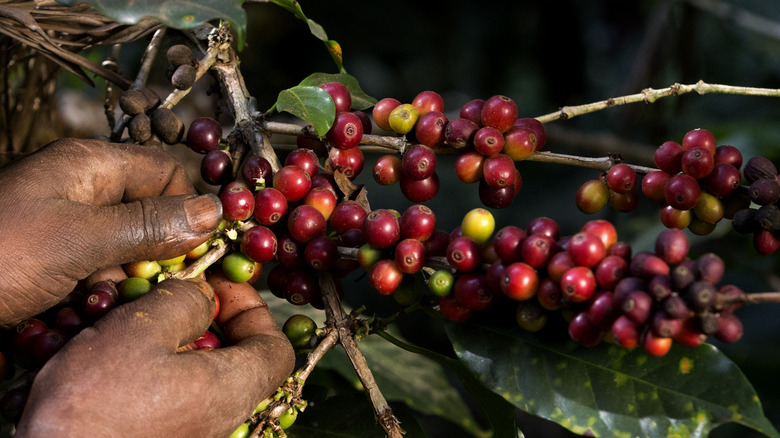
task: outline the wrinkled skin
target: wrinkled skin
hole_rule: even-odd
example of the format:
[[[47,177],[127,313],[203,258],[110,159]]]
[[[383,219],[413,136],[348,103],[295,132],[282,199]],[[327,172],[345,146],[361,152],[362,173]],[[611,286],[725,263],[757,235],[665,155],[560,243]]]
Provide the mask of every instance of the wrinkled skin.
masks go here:
[[[16,436],[139,436],[227,436],[291,373],[294,362],[293,350],[255,289],[246,283],[233,283],[217,274],[208,280],[167,280],[136,301],[122,305],[69,341],[41,370],[36,377]],[[11,326],[56,304],[83,278],[115,278],[122,273],[115,266],[133,260],[156,260],[174,257],[188,252],[211,236],[221,218],[221,205],[213,195],[197,196],[181,165],[172,156],[157,148],[110,144],[92,140],[60,140],[0,170],[0,262],[4,268],[0,281],[0,325]],[[219,322],[230,346],[218,350],[175,353],[177,348],[194,340],[208,328],[215,310],[215,292],[222,300]]]

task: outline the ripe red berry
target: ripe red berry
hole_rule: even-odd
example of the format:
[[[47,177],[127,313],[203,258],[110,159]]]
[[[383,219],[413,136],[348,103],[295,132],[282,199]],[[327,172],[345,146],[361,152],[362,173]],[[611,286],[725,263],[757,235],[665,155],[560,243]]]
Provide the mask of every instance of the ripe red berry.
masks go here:
[[[334,240],[327,236],[322,235],[314,238],[307,243],[304,249],[304,257],[308,265],[318,271],[326,271],[332,268],[335,264],[339,257],[338,247]]]
[[[689,242],[686,233],[678,229],[668,229],[660,232],[655,241],[655,253],[670,265],[676,265],[682,262],[688,256]]]
[[[473,140],[476,133],[479,128],[478,124],[470,120],[458,117],[450,121],[445,128],[444,134],[446,143],[456,149],[462,149],[473,144]]]
[[[363,221],[367,214],[367,213],[361,204],[353,200],[343,200],[336,205],[330,216],[329,221],[330,225],[339,233],[343,233],[351,229],[361,229],[363,225]]]
[[[506,96],[498,95],[489,98],[485,102],[480,115],[481,124],[484,126],[491,126],[503,133],[509,130],[513,125],[517,119],[518,111],[516,104],[512,99]]]
[[[599,328],[590,322],[588,318],[587,313],[583,311],[579,313],[569,322],[568,331],[570,338],[586,347],[591,347],[599,344],[603,339],[604,331]]]
[[[660,357],[665,355],[671,348],[673,342],[672,338],[657,337],[652,331],[647,331],[645,334],[645,338],[643,344],[645,351],[654,356]]]
[[[727,196],[740,187],[741,183],[741,174],[738,168],[728,163],[717,163],[710,173],[703,179],[702,184],[703,188],[714,196],[721,197]]]
[[[681,160],[681,164],[682,170],[685,174],[689,175],[695,179],[701,179],[707,176],[713,170],[715,165],[714,160],[714,155],[708,150],[703,147],[694,147],[684,151]]]
[[[426,241],[434,234],[436,223],[436,218],[434,212],[428,207],[424,205],[416,204],[407,208],[403,213],[399,219],[400,233],[401,238],[410,238],[422,241]]]
[[[329,189],[320,187],[316,188],[312,188],[304,197],[301,202],[304,205],[309,205],[318,209],[322,214],[326,221],[329,219],[337,204],[337,199],[335,193]]]
[[[556,251],[555,239],[544,234],[537,233],[529,235],[522,240],[520,247],[521,260],[535,268],[540,269],[546,267],[551,258]]]
[[[609,221],[602,219],[595,219],[587,222],[582,226],[581,231],[588,232],[595,235],[600,238],[606,250],[609,251],[612,246],[618,241],[617,231],[614,225]]]
[[[334,170],[339,170],[350,179],[352,179],[358,176],[362,170],[364,165],[364,156],[361,150],[356,147],[348,149],[331,148],[329,153],[327,162],[329,167]]]
[[[468,272],[458,276],[453,286],[453,292],[456,299],[470,309],[476,311],[483,310],[491,305],[494,299],[495,295],[488,286],[485,276],[482,273]]]
[[[49,328],[45,331],[36,335],[29,339],[30,354],[37,365],[42,366],[67,343],[68,339],[67,335],[58,329]]]
[[[599,237],[588,232],[579,232],[572,236],[568,243],[567,251],[576,265],[587,267],[595,267],[606,255],[606,250],[603,243]]]
[[[400,181],[402,173],[402,161],[397,155],[384,155],[377,159],[374,165],[372,175],[376,182],[381,185],[391,185]]]
[[[513,225],[509,225],[500,229],[496,234],[493,240],[493,248],[499,258],[506,263],[512,263],[521,260],[521,243],[526,236],[525,231],[521,228]]]
[[[508,207],[511,205],[516,193],[514,184],[504,187],[496,187],[492,186],[483,179],[479,182],[478,195],[480,200],[486,207],[499,209]]]
[[[416,144],[404,153],[402,160],[402,165],[403,177],[418,180],[426,179],[432,175],[435,170],[437,161],[435,152],[429,147],[422,144]]]
[[[413,99],[412,104],[417,110],[420,116],[433,111],[442,112],[444,109],[444,105],[443,98],[437,93],[429,90],[421,92]]]
[[[399,221],[395,214],[391,211],[386,209],[378,209],[369,213],[363,221],[362,227],[363,235],[367,243],[379,249],[390,247],[400,239],[400,228]]]
[[[232,176],[232,159],[227,151],[216,149],[208,152],[202,157],[200,170],[201,176],[204,181],[212,185],[220,185],[229,181]]]
[[[254,155],[250,155],[244,162],[241,168],[241,178],[251,190],[256,191],[259,184],[270,185],[273,173],[271,165],[265,158]]]
[[[462,322],[471,318],[473,311],[463,304],[458,301],[453,293],[440,297],[439,308],[443,316],[449,320],[457,322]]]
[[[290,152],[285,158],[284,165],[294,165],[299,167],[305,171],[311,177],[319,172],[319,160],[316,154],[312,149],[300,148]]]
[[[314,238],[325,234],[327,229],[327,222],[322,214],[317,208],[307,205],[299,205],[290,213],[287,223],[287,228],[291,236],[299,242],[306,243]]]
[[[613,166],[607,171],[606,178],[606,182],[610,190],[620,193],[627,193],[635,189],[637,178],[637,174],[630,166],[624,163],[620,163]]]
[[[299,167],[291,165],[287,165],[279,169],[273,176],[273,187],[282,193],[288,201],[293,202],[302,199],[311,188],[311,180],[309,174]]]
[[[504,135],[497,129],[492,127],[486,126],[481,128],[475,133],[473,141],[476,151],[485,156],[490,156],[501,152],[504,147]]]
[[[535,150],[539,150],[545,145],[546,141],[546,133],[543,124],[538,120],[534,118],[518,118],[513,125],[514,127],[523,128],[531,131],[534,135],[536,146]]]
[[[616,343],[622,347],[628,349],[636,347],[639,343],[641,333],[639,325],[634,321],[624,315],[620,315],[613,323],[611,328],[611,332]]]
[[[438,174],[434,171],[430,176],[424,179],[417,180],[406,176],[407,175],[402,176],[400,183],[400,188],[402,193],[409,201],[417,203],[426,202],[434,198],[438,192],[440,185]]]
[[[350,111],[352,104],[351,94],[344,84],[337,82],[331,82],[320,85],[320,88],[328,92],[332,99],[335,106],[335,113]]]
[[[486,183],[491,186],[497,188],[502,188],[515,185],[516,168],[513,160],[508,155],[499,153],[495,155],[490,156],[485,159],[483,167],[483,177]]]
[[[609,291],[600,291],[595,294],[589,303],[586,312],[588,320],[594,325],[605,331],[610,330],[614,322],[620,314],[619,309],[614,305],[613,294]]]
[[[220,195],[220,199],[223,209],[223,219],[230,221],[244,221],[252,217],[255,205],[255,196],[248,188],[239,186],[234,186],[224,191]]]
[[[263,226],[254,226],[244,233],[241,243],[241,252],[254,261],[262,263],[272,260],[276,254],[277,248],[277,240],[275,234],[269,229]]]
[[[101,318],[112,309],[116,307],[116,300],[110,293],[98,290],[96,291],[91,291],[83,297],[81,309],[82,313],[88,321],[93,322]]]
[[[576,266],[566,271],[561,279],[561,289],[564,295],[569,301],[576,302],[583,302],[588,300],[595,293],[597,285],[596,278],[592,271],[588,268],[584,266]]]
[[[512,299],[520,301],[530,299],[536,294],[539,284],[539,277],[537,271],[531,266],[522,262],[516,262],[507,266],[504,272],[501,283],[501,291],[507,296]]]
[[[288,206],[287,199],[284,194],[275,188],[267,187],[257,192],[255,196],[255,201],[254,218],[262,225],[272,225],[278,222],[286,214]]]
[[[386,259],[382,259],[373,264],[370,269],[368,279],[369,285],[383,295],[390,295],[399,287],[404,278],[403,273],[396,265],[393,260]]]
[[[445,130],[449,122],[447,117],[441,111],[430,111],[422,114],[415,125],[415,137],[419,143],[431,147],[441,146],[445,140]]]
[[[670,175],[674,175],[681,171],[681,161],[683,152],[683,148],[679,143],[672,141],[666,141],[654,152],[654,162],[659,169]]]
[[[455,163],[454,169],[456,175],[461,182],[470,183],[481,181],[483,177],[483,170],[485,157],[481,154],[475,151],[468,151],[459,156]]]
[[[205,154],[210,151],[217,149],[221,140],[223,131],[219,122],[212,118],[208,117],[201,117],[194,120],[190,125],[187,133],[186,142],[189,148],[198,153]]]
[[[714,158],[716,165],[721,164],[728,164],[740,170],[743,162],[743,157],[741,153],[738,148],[730,145],[723,145],[716,147]]]
[[[397,99],[391,98],[383,98],[375,105],[372,111],[372,116],[378,127],[386,131],[391,131],[392,129],[389,123],[389,116],[392,110],[402,104]]]
[[[459,115],[461,118],[469,120],[473,122],[479,126],[482,126],[481,117],[482,110],[486,101],[482,99],[474,99],[465,103],[461,108]]]
[[[648,173],[643,177],[641,186],[642,194],[648,199],[655,202],[661,202],[665,201],[665,197],[664,192],[666,184],[671,177],[670,175],[660,170],[656,170]]]
[[[697,128],[686,133],[681,144],[684,151],[697,147],[701,147],[709,151],[710,155],[714,155],[716,151],[716,141],[713,134],[709,131],[705,129]]]
[[[421,241],[414,239],[407,238],[397,243],[394,250],[394,258],[396,266],[404,273],[409,274],[413,274],[418,272],[423,268],[425,261],[425,246]]]
[[[504,142],[502,152],[508,155],[515,161],[521,161],[531,156],[533,152],[539,149],[535,134],[529,129],[516,126],[504,133]]]
[[[470,271],[477,268],[482,263],[482,247],[473,239],[466,236],[460,236],[452,239],[447,248],[446,255],[448,261],[453,268],[459,271]]]
[[[620,280],[626,277],[630,272],[628,262],[622,257],[615,255],[608,255],[600,261],[596,267],[594,273],[596,277],[597,283],[601,288],[608,290],[612,290]]]
[[[326,138],[331,145],[339,149],[350,149],[359,145],[363,136],[363,126],[361,121],[355,114],[348,112],[340,112],[336,114],[334,122],[330,129],[326,134]]]
[[[695,206],[699,199],[701,193],[701,189],[697,180],[686,174],[677,174],[670,178],[665,187],[665,199],[668,204],[673,207],[680,210],[690,210]]]

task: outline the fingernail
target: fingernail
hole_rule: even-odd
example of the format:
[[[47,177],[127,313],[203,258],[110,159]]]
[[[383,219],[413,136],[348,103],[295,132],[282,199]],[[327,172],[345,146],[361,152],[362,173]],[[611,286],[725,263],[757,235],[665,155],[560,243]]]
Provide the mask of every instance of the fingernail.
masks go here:
[[[211,193],[185,200],[183,204],[188,224],[194,232],[201,233],[214,230],[219,224],[222,218],[222,206],[220,200],[215,194]]]

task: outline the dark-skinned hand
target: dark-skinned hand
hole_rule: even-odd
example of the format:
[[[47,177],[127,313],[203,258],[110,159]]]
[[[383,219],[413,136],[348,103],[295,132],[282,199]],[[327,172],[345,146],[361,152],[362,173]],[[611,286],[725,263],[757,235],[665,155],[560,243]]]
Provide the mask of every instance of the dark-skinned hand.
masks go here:
[[[201,280],[166,280],[137,300],[118,307],[68,342],[37,374],[16,436],[146,436],[227,436],[290,374],[295,363],[292,348],[254,288],[246,283],[233,283],[217,274],[205,282]],[[60,140],[0,170],[0,242],[6,244],[0,258],[6,269],[0,280],[0,324],[11,326],[56,304],[73,289],[77,282],[98,271],[110,272],[112,267],[132,260],[158,260],[185,254],[211,236],[221,218],[221,205],[213,195],[198,196],[179,162],[161,149],[84,140]],[[216,350],[176,352],[178,348],[198,338],[208,327],[215,312],[215,291],[222,304],[218,321],[230,346]]]

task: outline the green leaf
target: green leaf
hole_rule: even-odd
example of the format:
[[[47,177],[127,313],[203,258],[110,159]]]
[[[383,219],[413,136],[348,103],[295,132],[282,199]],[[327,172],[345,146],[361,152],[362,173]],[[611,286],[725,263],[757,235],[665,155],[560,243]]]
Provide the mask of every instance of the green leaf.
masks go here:
[[[442,417],[477,436],[481,433],[471,413],[454,387],[448,382],[443,369],[439,364],[423,356],[405,351],[376,336],[370,336],[359,342],[358,346],[365,357],[381,391],[388,401],[404,402],[407,406],[421,413]],[[324,369],[333,369],[357,387],[359,382],[346,353],[340,347],[335,351],[330,352],[317,364]]]
[[[100,13],[119,23],[126,24],[135,24],[145,17],[153,17],[166,26],[178,29],[188,29],[193,28],[213,19],[224,19],[231,23],[237,32],[237,47],[243,47],[246,32],[247,20],[245,11],[242,7],[243,0],[184,0],[151,2],[153,1],[117,0],[82,0],[96,9]],[[81,0],[57,0],[60,4],[71,5]]]
[[[300,86],[300,85],[280,92],[275,106],[278,111],[284,111],[290,113],[312,125],[316,131],[320,136],[325,135],[332,125],[335,118],[335,106],[329,94],[324,90],[316,86]]]
[[[344,73],[343,62],[343,58],[340,46],[335,40],[329,40],[327,34],[322,26],[313,20],[307,18],[302,9],[298,1],[292,0],[269,0],[273,3],[278,5],[292,13],[297,18],[306,22],[312,35],[323,42],[331,55],[339,70]]]
[[[737,366],[713,346],[705,345],[695,349],[676,346],[665,356],[660,358],[649,356],[640,349],[629,350],[604,344],[593,348],[580,347],[571,341],[544,339],[524,333],[516,336],[497,330],[471,324],[447,323],[446,329],[458,356],[483,384],[522,410],[556,422],[573,431],[582,434],[589,431],[596,436],[702,437],[719,424],[734,421],[772,437],[780,436],[765,416],[755,391]]]
[[[304,86],[319,86],[326,83],[333,82],[339,82],[345,85],[351,94],[352,100],[352,108],[359,110],[364,110],[372,107],[377,103],[376,99],[366,94],[361,88],[357,79],[349,74],[343,73],[334,74],[322,73],[314,73],[303,80],[299,85]]]
[[[487,389],[460,360],[455,359],[415,346],[403,343],[396,338],[380,332],[378,334],[405,349],[417,352],[445,367],[456,376],[475,399],[490,423],[493,436],[502,437],[522,436],[522,432],[518,430],[515,420],[515,414],[516,408],[497,394]]]

